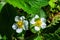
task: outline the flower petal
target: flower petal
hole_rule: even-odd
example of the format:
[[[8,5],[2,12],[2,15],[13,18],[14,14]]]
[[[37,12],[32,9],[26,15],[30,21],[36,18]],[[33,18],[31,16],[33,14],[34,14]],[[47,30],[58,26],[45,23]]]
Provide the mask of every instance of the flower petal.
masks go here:
[[[34,18],[39,18],[38,14],[37,16],[36,14]]]
[[[17,29],[17,25],[15,24],[13,24],[12,27],[15,31]]]
[[[16,22],[20,21],[19,20],[19,16],[16,16],[15,19]]]
[[[25,30],[25,25],[23,25],[23,29]]]
[[[42,29],[46,28],[46,24],[44,23],[42,23],[41,27]]]
[[[33,28],[37,31],[41,30],[40,29],[40,28],[36,26]]]
[[[17,34],[18,33],[20,33],[24,30],[22,28],[18,29],[20,28],[16,29]]]
[[[20,20],[24,20],[25,18],[26,17],[22,16],[21,15]]]
[[[46,19],[45,18],[41,18],[42,23],[43,22],[46,22]]]
[[[33,19],[29,22],[32,24],[35,24],[35,20],[34,22],[35,18],[31,18]]]
[[[28,30],[28,22],[29,21],[25,20],[24,21],[25,30]]]

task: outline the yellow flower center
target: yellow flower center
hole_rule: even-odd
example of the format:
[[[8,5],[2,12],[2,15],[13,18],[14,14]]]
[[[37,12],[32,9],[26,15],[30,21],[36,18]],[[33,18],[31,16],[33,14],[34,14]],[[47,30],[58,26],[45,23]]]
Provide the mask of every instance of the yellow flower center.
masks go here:
[[[35,23],[36,21],[35,26],[36,26],[40,27],[42,23],[41,20],[36,20]]]
[[[17,22],[18,28],[22,28],[23,26],[23,22],[21,21],[19,21]]]

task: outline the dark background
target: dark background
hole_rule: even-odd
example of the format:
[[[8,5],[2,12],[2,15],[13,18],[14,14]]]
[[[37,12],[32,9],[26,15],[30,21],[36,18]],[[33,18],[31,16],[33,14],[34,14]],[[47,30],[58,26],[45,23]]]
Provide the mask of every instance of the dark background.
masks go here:
[[[12,26],[14,22],[14,18],[17,14],[16,9],[12,6],[7,3],[3,8],[0,14],[0,33],[3,37],[5,34],[8,38],[9,39],[11,40],[11,35],[14,31],[13,32]]]

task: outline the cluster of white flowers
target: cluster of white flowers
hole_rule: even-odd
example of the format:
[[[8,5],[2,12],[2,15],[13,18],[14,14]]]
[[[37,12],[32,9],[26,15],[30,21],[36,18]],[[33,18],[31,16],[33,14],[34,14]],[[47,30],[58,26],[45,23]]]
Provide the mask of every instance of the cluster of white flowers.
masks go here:
[[[16,24],[15,22],[12,26],[12,27],[15,31],[16,30],[17,33],[20,33],[24,30],[28,30],[28,21],[24,19],[26,18],[24,16],[18,17],[20,16],[16,16],[15,19]],[[34,25],[34,29],[37,31],[39,31],[42,27],[42,29],[46,28],[46,22],[45,24],[46,19],[44,18],[39,18],[38,14],[37,16],[36,14],[34,18],[32,18],[32,21],[31,19],[30,24]]]

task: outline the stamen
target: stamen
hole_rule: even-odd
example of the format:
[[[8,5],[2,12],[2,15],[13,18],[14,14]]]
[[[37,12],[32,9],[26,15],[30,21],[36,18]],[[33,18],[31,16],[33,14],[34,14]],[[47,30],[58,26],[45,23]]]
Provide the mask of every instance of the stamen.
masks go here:
[[[35,26],[36,26],[40,27],[42,23],[41,20],[36,20],[35,23],[36,21]]]
[[[21,21],[19,21],[17,22],[18,28],[22,28],[23,26],[23,22]]]

